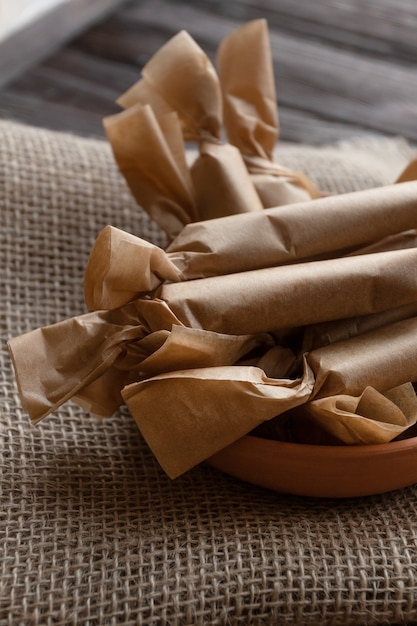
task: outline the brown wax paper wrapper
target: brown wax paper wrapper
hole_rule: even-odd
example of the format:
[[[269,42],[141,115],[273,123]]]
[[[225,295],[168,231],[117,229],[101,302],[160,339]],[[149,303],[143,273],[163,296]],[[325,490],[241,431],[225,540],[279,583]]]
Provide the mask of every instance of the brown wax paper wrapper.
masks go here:
[[[347,254],[395,234],[415,228],[417,224],[417,182],[410,182],[312,200],[308,202],[268,209],[260,213],[254,213],[189,224],[170,245],[167,250],[171,259],[189,279],[268,267],[302,260]]]
[[[250,214],[221,218],[188,225],[164,252],[140,239],[109,226],[98,238],[92,251],[86,273],[86,302],[90,309],[114,308],[136,298],[144,291],[156,288],[158,282],[207,277],[291,263],[313,258],[326,258],[347,254],[363,254],[412,246],[415,242],[415,230],[405,230],[417,223],[417,183],[403,183],[382,188],[341,195]]]
[[[242,336],[220,334],[199,329],[185,328],[164,302],[147,299],[141,299],[115,310],[90,313],[57,323],[51,326],[35,330],[10,340],[9,347],[15,369],[23,406],[33,421],[39,421],[70,398],[75,399],[95,413],[102,415],[111,415],[123,401],[120,394],[123,387],[135,380],[172,370],[194,367],[208,367],[233,364],[259,345],[272,343],[268,335],[253,336],[253,334]]]
[[[357,317],[348,318],[327,322],[323,322],[306,327],[304,331],[302,348],[302,352],[309,352],[317,348],[350,338],[361,334],[417,315],[417,300],[409,304],[373,314]]]
[[[261,19],[249,22],[240,27],[222,41],[217,56],[217,66],[223,93],[224,113],[224,122],[230,142],[238,148],[242,154],[262,203],[265,208],[306,200],[320,196],[320,192],[314,183],[304,174],[290,170],[274,163],[274,150],[279,132],[279,127],[273,66],[266,20]]]
[[[23,406],[35,422],[46,416],[67,400],[76,395],[79,390],[93,382],[110,369],[122,354],[124,346],[128,341],[143,338],[148,331],[138,323],[132,307],[125,307],[124,311],[91,313],[60,322],[51,326],[34,330],[12,339],[9,343],[10,352],[16,373],[16,377]],[[112,379],[111,399],[115,394],[112,389],[125,385],[127,381],[117,381]],[[105,396],[97,399],[97,403],[105,403]]]
[[[370,386],[381,392],[411,381],[417,381],[416,359],[417,333],[417,317],[412,317],[357,336],[352,338],[334,343],[312,351],[306,356],[308,363],[315,375],[315,382],[312,399],[317,399],[342,394],[357,396],[363,392],[365,386]]]
[[[307,401],[335,395],[360,395],[368,385],[380,391],[417,379],[417,318],[411,318],[355,338],[316,350],[305,356],[303,373],[294,379],[271,379],[258,367],[231,365],[256,346],[270,346],[269,336],[235,336],[182,327],[166,303],[159,300],[142,299],[112,312],[92,313],[26,334],[10,341],[10,349],[16,372],[23,404],[35,422],[72,397],[103,411],[114,410],[115,399],[122,393],[141,430],[145,431],[160,462],[173,477],[253,428],[264,419],[269,419]],[[151,426],[162,421],[167,425],[175,423],[175,430],[155,428]],[[237,417],[228,419],[233,408]],[[150,426],[143,425],[144,420],[151,420]],[[111,391],[102,388],[113,384]],[[173,368],[173,373],[166,373],[168,368]],[[118,372],[116,378],[108,374]],[[219,420],[223,424],[219,434]]]
[[[233,145],[203,141],[200,146],[200,154],[190,169],[194,185],[199,215],[199,220],[209,220],[227,215],[256,212],[260,212],[263,208],[258,195],[248,175],[243,161],[237,149]]]
[[[197,220],[197,210],[195,204],[194,191],[186,159],[182,133],[176,113],[172,112],[157,118],[153,110],[149,105],[145,106],[138,105],[104,120],[104,125],[120,170],[124,176],[136,200],[171,238],[178,234],[186,223]]]
[[[358,424],[357,444],[361,437],[367,441],[389,441],[416,421],[415,403],[407,398],[398,412],[381,394],[393,385],[399,386],[417,378],[417,318],[412,318],[386,328],[315,351],[305,356],[303,371],[299,378],[289,381],[268,378],[261,368],[246,366],[181,371],[165,374],[133,384],[124,389],[123,396],[140,429],[161,465],[172,478],[178,476],[223,447],[226,441],[245,434],[250,423],[254,428],[261,423],[309,401],[315,413],[333,421],[329,429],[348,443],[353,443],[351,430]]]
[[[141,70],[142,78],[117,100],[125,108],[137,103],[148,104],[157,111],[174,111],[178,114],[182,127],[184,138],[188,141],[200,141],[206,138],[220,140],[222,121],[222,99],[219,81],[215,69],[206,54],[186,31],[181,31],[157,51]]]
[[[85,272],[84,281],[84,290],[86,305],[90,310],[111,309],[117,308],[135,299],[141,294],[155,290],[164,281],[184,281],[185,277],[164,251],[157,246],[135,236],[111,226],[107,226],[100,233],[91,252]]]
[[[292,430],[298,441],[314,443],[314,439],[311,432],[312,428],[319,429],[331,435],[332,439],[350,445],[387,443],[401,434],[417,421],[417,399],[412,383],[406,383],[382,394],[372,387],[366,387],[362,394],[358,397],[343,395],[332,396],[309,402],[298,410],[296,408],[290,417],[293,421]]]
[[[164,301],[181,322],[187,326],[232,334],[245,334],[267,332],[281,328],[303,326],[323,321],[370,314],[415,302],[417,292],[417,276],[415,270],[417,259],[417,249],[411,249],[297,264],[171,284],[164,284],[155,292],[155,296]]]
[[[400,174],[396,181],[397,183],[401,183],[409,181],[415,181],[417,178],[417,158],[412,160]]]
[[[80,378],[93,382],[88,376],[102,366],[101,361],[87,372],[75,366],[75,362],[86,363],[88,351],[95,357],[101,353],[101,341],[110,341],[116,335],[116,346],[120,346],[119,335],[123,338],[127,328],[149,343],[148,335],[162,330],[171,331],[173,324],[231,335],[255,335],[290,326],[302,326],[327,319],[343,318],[349,315],[363,315],[389,309],[394,301],[398,305],[414,302],[417,284],[414,268],[417,258],[417,249],[354,257],[299,264],[179,283],[165,284],[157,290],[154,299],[144,298],[111,313],[98,312],[98,318],[81,317],[79,322],[71,321],[53,330],[40,330],[22,339],[12,340],[13,352],[20,344],[23,365],[28,362],[26,353],[30,353],[36,361],[38,351],[45,375],[49,376],[46,362],[50,359],[52,389],[57,389],[58,395],[67,396],[60,391],[64,383],[70,396],[78,387]],[[68,356],[69,367],[59,361],[55,367],[54,360],[56,352],[65,363]],[[94,343],[86,343],[83,319],[87,320],[88,338]],[[71,382],[71,368],[76,369],[77,383]],[[35,368],[31,358],[29,385]],[[139,351],[137,370],[144,355]],[[54,377],[55,369],[61,373],[58,382]],[[112,326],[108,329],[108,319],[112,320]],[[105,347],[105,356],[111,348]],[[64,347],[60,348],[61,335]]]
[[[416,424],[417,410],[417,398],[412,383],[406,383],[382,393],[368,386],[359,397],[349,396],[344,394],[328,397],[301,405],[274,419],[267,422],[256,428],[253,434],[265,438],[314,445],[370,445],[389,442],[400,436],[404,436],[412,425]]]
[[[400,232],[386,237],[377,242],[371,244],[358,249],[349,254],[366,254],[391,250],[397,250],[417,247],[417,229],[411,229],[409,230]]]
[[[222,113],[222,100],[219,81],[214,68],[207,56],[186,32],[182,31],[161,48],[144,67],[141,80],[119,99],[119,104],[131,106],[133,101],[138,106],[147,104],[163,115],[165,111],[175,111],[178,116],[185,140],[198,142],[200,153],[191,168],[198,219],[209,219],[223,215],[259,210],[263,208],[238,149],[231,145],[221,143]],[[141,188],[141,157],[139,146],[136,154],[131,153],[131,160],[134,165],[135,176],[128,181],[131,188]],[[125,153],[124,139],[112,134],[109,138],[116,156]],[[157,221],[168,234],[172,236],[172,230],[166,228],[162,221]],[[141,197],[135,195],[139,203]]]
[[[123,396],[143,435],[162,467],[171,478],[175,478],[250,431],[260,423],[305,401],[311,395],[312,383],[311,373],[307,368],[303,377],[295,380],[285,379],[278,380],[267,378],[261,369],[242,366],[234,366],[180,371],[166,374],[126,387],[123,392]]]

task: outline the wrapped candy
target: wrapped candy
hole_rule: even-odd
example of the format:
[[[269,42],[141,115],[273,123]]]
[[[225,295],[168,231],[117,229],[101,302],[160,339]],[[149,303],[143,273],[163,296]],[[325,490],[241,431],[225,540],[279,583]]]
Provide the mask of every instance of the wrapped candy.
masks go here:
[[[166,251],[109,225],[98,236],[85,271],[84,292],[89,313],[11,339],[9,345],[23,406],[36,423],[71,398],[98,415],[111,415],[124,401],[163,468],[173,479],[249,432],[282,432],[289,423],[298,440],[314,441],[323,436],[344,444],[386,442],[405,433],[417,420],[417,401],[410,382],[417,380],[417,246],[417,182],[404,182],[384,188],[322,198],[312,182],[302,175],[277,167],[272,158],[278,127],[271,62],[264,21],[254,21],[224,40],[218,54],[219,75],[196,43],[183,31],[173,38],[144,67],[142,79],[119,99],[126,109],[104,121],[117,162],[135,197],[172,240]],[[184,141],[198,142],[198,156],[190,165]],[[224,122],[231,144],[224,143],[221,131]]]
[[[247,23],[232,33],[221,42],[217,57],[218,71],[223,94],[224,112],[224,122],[229,140],[241,153],[262,203],[265,208],[308,200],[321,196],[315,184],[302,173],[293,171],[274,162],[274,152],[279,132],[279,126],[273,68],[266,21],[261,19]]]
[[[154,290],[162,281],[177,281],[236,273],[315,259],[325,259],[350,254],[362,254],[380,250],[401,249],[414,246],[413,228],[417,223],[417,181],[335,196],[248,214],[244,214],[188,224],[165,251],[139,238],[109,226],[98,237],[91,254],[85,276],[85,296],[89,309],[114,308],[138,297],[141,293]]]
[[[265,20],[254,20],[236,31],[223,41],[219,51],[220,80],[207,56],[186,32],[182,31],[161,48],[143,68],[141,79],[117,100],[126,110],[105,120],[106,130],[119,166],[137,200],[172,238],[189,222],[248,212],[259,212],[266,206],[275,206],[320,196],[317,186],[304,175],[274,164],[272,151],[278,134],[278,122],[272,64]],[[182,130],[184,141],[197,142],[199,154],[186,172],[184,153],[177,139]],[[186,192],[186,201],[179,211],[178,188]],[[230,145],[222,141],[223,120],[230,139]],[[174,153],[178,158],[177,168],[172,167]],[[149,120],[150,112],[141,109],[151,107],[154,119]],[[161,124],[170,129],[159,133]],[[174,221],[170,221],[170,202]],[[157,173],[158,177],[149,176],[149,172]],[[149,187],[155,187],[150,197]],[[170,164],[166,168],[167,155]]]

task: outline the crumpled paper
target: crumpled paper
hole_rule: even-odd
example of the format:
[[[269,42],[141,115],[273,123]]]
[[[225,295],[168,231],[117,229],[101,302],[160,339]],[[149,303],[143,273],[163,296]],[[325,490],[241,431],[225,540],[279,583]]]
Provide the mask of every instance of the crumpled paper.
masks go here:
[[[85,296],[88,309],[117,308],[145,292],[154,290],[164,281],[173,282],[235,273],[308,261],[416,247],[413,227],[417,222],[417,181],[328,197],[247,214],[242,214],[188,224],[165,251],[133,235],[109,226],[100,233],[92,250],[85,274]]]
[[[223,94],[224,122],[229,140],[241,153],[264,208],[274,207],[319,197],[320,193],[315,184],[304,174],[290,170],[274,162],[274,151],[279,133],[279,126],[274,76],[266,20],[255,20],[244,25],[223,40],[219,48],[217,59],[218,72]]]
[[[180,32],[161,48],[143,68],[141,79],[117,100],[127,110],[105,119],[105,127],[118,164],[138,202],[173,239],[187,223],[229,215],[260,211],[265,208],[321,196],[317,186],[301,173],[293,172],[274,163],[272,153],[278,134],[278,119],[272,63],[266,21],[256,20],[238,29],[222,41],[218,54],[219,76],[205,53],[185,31]],[[188,169],[185,163],[185,151],[180,139],[181,131],[183,140],[198,143],[198,156]],[[230,143],[223,143],[222,131],[225,126]]]
[[[286,333],[289,328],[302,329],[318,319],[340,320],[349,308],[352,316],[390,310],[393,300],[405,306],[413,302],[417,288],[417,279],[411,268],[416,264],[416,249],[295,264],[176,283],[164,283],[154,291],[116,309],[92,312],[11,340],[10,345],[23,405],[36,422],[71,397],[98,414],[111,414],[124,399],[161,464],[173,478],[211,455],[260,423],[310,401],[342,394],[355,396],[363,392],[365,385],[381,392],[417,378],[417,343],[412,340],[417,331],[417,318],[412,317],[297,355],[295,341],[293,358],[278,358],[277,351],[285,349]],[[274,368],[269,377],[268,355],[272,350]],[[189,442],[194,436],[197,445],[190,447]],[[164,420],[167,429],[155,425]]]
[[[85,271],[84,292],[89,313],[10,339],[9,346],[22,403],[35,423],[72,398],[97,415],[111,415],[124,401],[162,467],[173,479],[250,431],[276,433],[301,441],[353,444],[387,442],[405,433],[417,420],[417,399],[410,382],[417,380],[417,249],[415,245],[417,184],[410,169],[396,186],[323,198],[303,175],[281,170],[271,159],[279,127],[265,23],[257,20],[239,29],[222,43],[218,56],[219,75],[196,43],[184,31],[172,39],[145,65],[141,80],[119,99],[126,110],[104,121],[116,160],[136,198],[173,239],[166,251],[109,225],[98,236]],[[193,164],[188,163],[184,141],[197,141],[199,153]],[[222,142],[221,130],[224,122],[231,144]],[[283,200],[293,204],[263,208]]]

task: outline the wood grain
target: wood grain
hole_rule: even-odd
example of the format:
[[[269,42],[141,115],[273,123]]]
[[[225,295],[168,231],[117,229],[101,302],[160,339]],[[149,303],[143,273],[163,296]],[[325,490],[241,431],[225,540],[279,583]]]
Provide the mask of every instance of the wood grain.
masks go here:
[[[361,135],[402,135],[412,142],[417,142],[417,39],[414,34],[417,21],[417,4],[412,0],[359,0],[345,3],[326,0],[314,3],[304,0],[231,0],[227,3],[211,0],[177,2],[173,0],[134,0],[118,8],[112,16],[95,25],[47,60],[22,74],[20,78],[0,91],[0,115],[42,125],[93,135],[102,135],[101,117],[119,109],[113,100],[139,77],[140,69],[157,49],[179,30],[185,27],[214,61],[218,41],[242,22],[259,17],[268,18],[278,97],[282,139],[289,141],[320,143]]]

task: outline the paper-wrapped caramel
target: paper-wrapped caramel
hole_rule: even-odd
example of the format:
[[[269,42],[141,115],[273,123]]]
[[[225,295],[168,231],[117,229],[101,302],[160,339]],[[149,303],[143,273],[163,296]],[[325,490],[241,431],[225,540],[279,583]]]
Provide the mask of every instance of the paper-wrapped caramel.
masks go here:
[[[271,60],[264,21],[253,21],[226,39],[219,50],[219,77],[204,53],[184,31],[167,43],[145,66],[141,80],[120,99],[126,110],[104,121],[116,160],[137,200],[173,240],[166,251],[109,225],[99,234],[86,268],[84,286],[86,303],[91,312],[12,339],[8,342],[23,405],[35,423],[71,398],[98,415],[111,415],[124,401],[168,476],[176,477],[245,434],[268,423],[271,431],[284,433],[288,426],[296,440],[313,442],[320,438],[350,445],[385,442],[402,435],[417,421],[417,402],[411,383],[417,380],[417,182],[405,182],[379,189],[297,202],[318,195],[308,180],[298,174],[282,170],[272,161],[278,126]],[[183,143],[189,139],[198,143],[198,157],[190,166]],[[224,120],[231,144],[222,142]],[[264,209],[285,200],[293,204]],[[408,171],[401,180],[414,178]]]
[[[262,20],[255,20],[234,32],[222,42],[218,56],[220,79],[209,59],[190,36],[184,30],[175,36],[156,53],[142,70],[142,78],[117,100],[126,110],[124,114],[116,114],[105,121],[106,130],[120,168],[137,200],[158,222],[171,238],[178,232],[178,217],[182,217],[182,226],[190,221],[211,219],[221,216],[260,211],[264,207],[285,204],[320,196],[317,186],[304,175],[279,166],[273,160],[273,150],[278,134],[278,117],[273,73],[266,22]],[[156,188],[153,193],[157,198],[149,198],[149,178],[146,172],[154,167],[163,190],[173,190],[172,169],[165,170],[156,162],[163,146],[155,123],[141,128],[141,108],[150,106],[157,121],[169,119],[173,125],[171,114],[175,112],[185,141],[197,142],[199,154],[190,167],[193,190],[190,212],[190,197],[186,198],[183,216],[178,216],[178,195],[166,196],[164,209],[172,199],[174,207],[174,224],[169,222],[169,211],[166,212],[166,225],[158,208],[161,202],[157,192],[161,187],[151,178]],[[226,145],[221,139],[224,120],[231,143]],[[125,138],[129,125],[135,129],[133,138]],[[158,150],[146,150],[146,142],[158,145]],[[149,137],[151,127],[158,137]],[[189,218],[195,209],[197,217]],[[147,190],[148,195],[144,198],[143,187]],[[144,163],[144,149],[147,159]]]
[[[417,294],[417,275],[415,271],[417,260],[417,249],[411,249],[283,266],[164,285],[154,294],[166,303],[178,318],[186,325],[226,333],[236,334],[267,332],[288,327],[301,326],[318,322],[374,313],[392,308],[393,304],[398,306],[413,303]]]
[[[141,188],[147,171],[158,168],[158,152],[149,150],[145,164],[142,156],[143,144],[135,140],[136,150],[126,151],[127,145],[119,128],[129,118],[132,125],[140,126],[137,113],[130,113],[149,105],[163,120],[167,115],[167,111],[174,112],[178,117],[184,140],[198,142],[199,154],[189,171],[193,185],[193,203],[199,220],[244,212],[257,211],[263,208],[239,151],[236,147],[221,142],[222,118],[222,98],[219,80],[212,64],[206,55],[186,32],[182,31],[157,52],[142,70],[142,79],[118,100],[120,104],[130,107],[124,113],[113,116],[105,124],[111,144],[122,172],[139,203],[143,203],[140,193],[134,192]],[[152,179],[157,190],[160,184],[169,187],[171,179],[170,172],[160,168],[158,178]],[[160,219],[158,223],[171,236],[176,233]],[[169,210],[164,213],[169,219]],[[191,221],[184,219],[183,225]],[[148,211],[148,203],[143,206]]]
[[[111,227],[106,228],[96,241],[86,270],[85,291],[87,306],[91,309],[114,308],[133,300],[145,291],[151,291],[164,281],[177,281],[235,273],[309,260],[368,253],[375,251],[415,247],[415,237],[413,229],[417,224],[417,181],[320,199],[308,202],[270,209],[260,212],[188,224],[165,252],[140,239]]]
[[[311,401],[293,408],[283,415],[263,423],[253,431],[257,436],[291,442],[318,445],[353,445],[386,443],[404,435],[416,424],[417,406],[417,396],[411,383],[406,383],[382,393],[371,387],[367,387],[358,397],[342,394]]]
[[[417,158],[414,158],[406,167],[401,173],[397,179],[396,183],[400,183],[409,181],[413,181],[417,180]]]
[[[224,110],[224,122],[230,142],[240,150],[262,203],[265,208],[292,203],[319,197],[320,193],[316,185],[303,174],[281,166],[274,162],[274,152],[279,132],[279,127],[273,67],[266,20],[259,19],[245,24],[233,32],[221,42],[217,57],[217,64],[223,96]]]
[[[417,299],[408,304],[389,309],[380,312],[367,315],[341,319],[333,321],[322,322],[310,325],[304,329],[302,351],[309,352],[317,348],[350,338],[372,330],[374,330],[393,323],[404,320],[417,315]]]
[[[143,106],[139,105],[121,113],[105,118],[104,123],[107,134],[111,142],[116,160],[135,198],[138,202],[171,238],[178,234],[186,224],[197,219],[194,192],[187,163],[180,125],[176,113],[172,112],[157,117],[149,105]]]
[[[252,419],[252,427],[296,407],[295,416],[299,412],[307,423],[305,443],[312,424],[326,429],[336,438],[346,443],[380,443],[390,441],[415,423],[417,418],[417,404],[414,392],[407,381],[417,377],[417,343],[413,340],[417,330],[417,318],[384,329],[307,354],[300,377],[291,381],[267,377],[258,367],[216,368],[175,372],[142,381],[129,386],[123,391],[123,395],[138,425],[160,463],[171,477],[175,477],[208,456],[209,450],[221,449],[230,436],[230,426],[241,436]],[[390,390],[392,384],[407,386],[386,396],[382,392]]]
[[[164,458],[165,441],[173,438],[169,430],[159,432],[162,452],[152,436],[153,446],[162,465],[174,476],[180,458],[181,472],[194,465],[197,448],[202,453],[199,462],[259,423],[307,401],[340,394],[357,395],[370,385],[379,391],[417,379],[416,327],[416,317],[313,351],[304,357],[304,370],[294,379],[267,378],[260,368],[238,365],[241,358],[257,347],[263,352],[275,344],[273,331],[281,326],[309,324],[312,319],[334,318],[347,312],[343,302],[350,283],[352,292],[351,311],[387,309],[392,301],[416,297],[417,283],[412,271],[404,270],[408,263],[415,264],[417,251],[405,251],[325,261],[254,271],[249,279],[246,273],[164,285],[152,299],[147,296],[113,311],[92,313],[13,339],[10,344],[24,406],[36,421],[71,397],[99,412],[113,413],[122,394],[139,424],[145,419],[167,419],[165,411],[169,397],[170,415],[181,432],[190,419],[200,425],[194,432],[205,432],[205,438],[189,454],[175,438],[174,458]],[[242,398],[239,408],[239,429],[227,417],[222,439],[218,430],[218,411],[213,411],[213,405],[235,405],[235,394]],[[178,377],[189,381],[190,398],[177,403]],[[141,401],[138,397],[146,389],[146,407],[152,406],[152,416],[140,411]],[[242,317],[246,295],[247,314]],[[187,374],[165,374],[171,370]]]

